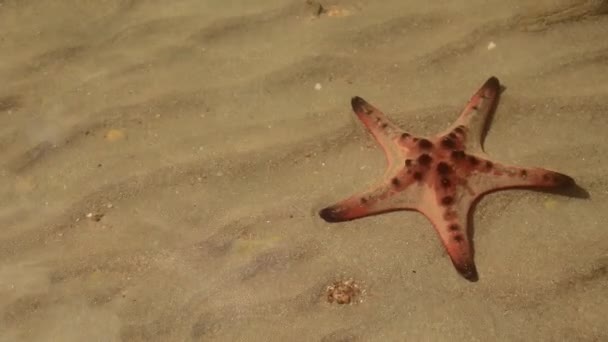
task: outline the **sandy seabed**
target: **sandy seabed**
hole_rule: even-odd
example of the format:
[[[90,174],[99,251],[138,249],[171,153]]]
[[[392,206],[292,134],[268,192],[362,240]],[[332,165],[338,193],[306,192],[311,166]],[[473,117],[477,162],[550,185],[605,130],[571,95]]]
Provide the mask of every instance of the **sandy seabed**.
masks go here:
[[[608,341],[608,143],[608,1],[337,1],[324,3],[324,12],[303,0],[63,1],[0,1],[0,341]],[[481,280],[467,283],[454,269],[429,221],[416,212],[399,212],[330,225],[318,217],[317,210],[378,181],[385,164],[382,153],[351,112],[350,97],[361,95],[411,132],[426,135],[442,130],[455,120],[472,93],[492,74],[506,86],[484,148],[497,161],[550,168],[571,175],[589,194],[588,199],[516,189],[485,196],[474,213],[476,261]],[[327,302],[326,287],[340,279],[354,279],[363,291],[350,306]]]

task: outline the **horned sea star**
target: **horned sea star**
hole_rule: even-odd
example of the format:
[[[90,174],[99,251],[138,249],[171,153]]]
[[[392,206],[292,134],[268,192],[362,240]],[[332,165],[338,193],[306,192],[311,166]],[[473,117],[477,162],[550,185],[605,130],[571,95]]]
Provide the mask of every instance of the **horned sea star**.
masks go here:
[[[476,282],[478,278],[468,221],[472,205],[483,195],[492,191],[509,188],[558,188],[575,185],[574,179],[566,175],[540,168],[528,168],[501,164],[490,160],[484,152],[482,142],[489,120],[497,105],[501,90],[499,79],[491,76],[472,97],[456,122],[446,130],[430,138],[416,137],[406,132],[394,124],[380,111],[360,97],[354,97],[351,101],[353,110],[383,149],[388,163],[385,179],[372,189],[345,199],[320,211],[319,215],[327,222],[341,222],[395,210],[417,210],[430,220],[438,234],[457,271],[465,278]]]

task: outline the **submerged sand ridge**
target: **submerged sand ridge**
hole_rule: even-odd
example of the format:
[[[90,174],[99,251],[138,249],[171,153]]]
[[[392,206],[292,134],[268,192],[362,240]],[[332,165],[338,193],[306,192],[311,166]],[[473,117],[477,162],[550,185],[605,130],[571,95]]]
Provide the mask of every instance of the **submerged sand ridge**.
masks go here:
[[[369,4],[352,1],[321,2],[322,11],[305,1],[201,2],[186,0],[169,4],[132,1],[78,2],[0,2],[0,121],[0,190],[0,341],[157,340],[280,341],[492,340],[553,340],[592,341],[605,339],[608,250],[606,244],[607,166],[604,162],[608,79],[606,64],[608,26],[605,1],[578,1],[430,3],[391,1]],[[478,204],[474,215],[475,257],[481,280],[473,285],[457,276],[428,220],[415,213],[397,212],[339,224],[326,224],[316,213],[327,204],[373,185],[386,167],[382,154],[351,112],[350,97],[363,96],[412,133],[427,135],[444,129],[457,118],[472,91],[490,75],[497,75],[506,87],[484,146],[491,156],[507,163],[545,167],[571,175],[589,194],[589,199],[518,190],[489,194]],[[345,305],[328,302],[328,291],[341,300],[356,291],[334,284],[359,284],[364,294]]]

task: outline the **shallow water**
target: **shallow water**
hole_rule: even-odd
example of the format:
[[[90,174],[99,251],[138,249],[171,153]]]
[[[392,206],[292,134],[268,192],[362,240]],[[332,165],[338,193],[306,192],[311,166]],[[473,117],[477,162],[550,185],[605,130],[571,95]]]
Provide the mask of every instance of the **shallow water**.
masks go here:
[[[608,221],[608,195],[605,133],[608,126],[608,5],[601,1],[482,2],[352,1],[323,2],[324,11],[303,1],[203,1],[147,2],[118,0],[97,2],[0,1],[0,190],[0,341],[430,341],[605,340],[608,321],[608,233],[603,224]],[[476,262],[481,280],[470,284],[455,272],[428,220],[415,212],[397,212],[339,224],[327,224],[317,216],[318,209],[375,183],[386,165],[381,152],[350,111],[350,97],[362,95],[411,132],[428,135],[448,127],[477,87],[493,74],[507,86],[484,146],[495,160],[553,169],[571,175],[591,195],[587,199],[528,191],[504,191],[484,197],[474,212]],[[338,280],[353,279],[363,290],[351,304],[327,303],[326,288]]]

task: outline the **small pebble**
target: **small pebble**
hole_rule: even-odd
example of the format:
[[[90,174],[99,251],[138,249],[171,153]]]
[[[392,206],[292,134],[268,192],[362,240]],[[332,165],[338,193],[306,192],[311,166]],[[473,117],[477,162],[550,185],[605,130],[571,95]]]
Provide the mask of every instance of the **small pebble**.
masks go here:
[[[89,213],[85,215],[87,216],[86,217],[93,220],[94,221],[98,222],[103,218],[104,214],[97,214]]]
[[[318,91],[322,89],[322,85],[320,83],[316,83],[314,87],[314,89]]]

